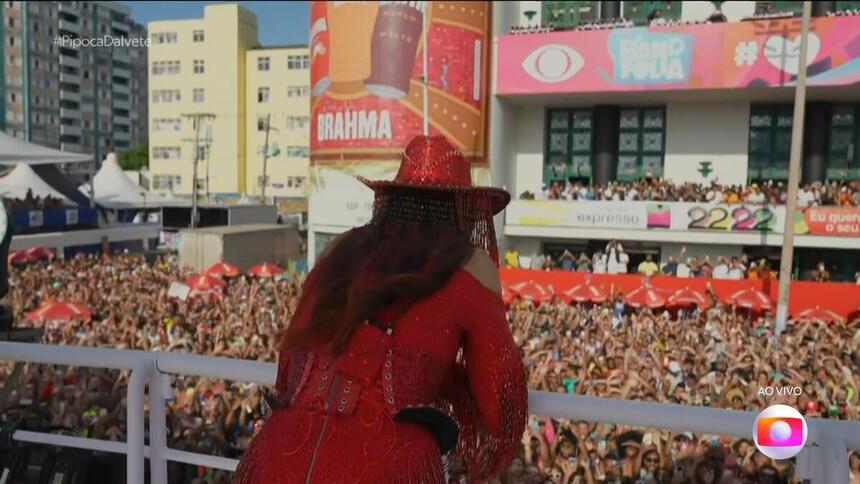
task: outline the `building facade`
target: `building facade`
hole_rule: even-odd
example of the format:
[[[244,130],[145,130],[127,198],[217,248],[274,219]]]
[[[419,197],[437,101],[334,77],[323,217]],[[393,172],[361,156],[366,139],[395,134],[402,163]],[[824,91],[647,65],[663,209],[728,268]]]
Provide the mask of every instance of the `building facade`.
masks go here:
[[[265,197],[296,198],[306,197],[308,187],[309,159],[309,112],[310,108],[309,77],[309,56],[307,45],[253,49],[246,53],[246,130],[247,142],[246,149],[248,194],[262,196],[265,170]],[[264,155],[267,145],[269,155],[264,163]]]
[[[182,196],[191,195],[196,145],[198,193],[208,197],[260,196],[262,191],[266,123],[269,123],[269,155],[265,163],[268,180],[265,197],[303,197],[307,186],[309,85],[308,50],[306,46],[261,48],[257,39],[257,20],[253,13],[235,4],[206,5],[202,19],[154,22],[150,23],[149,80],[150,170],[153,190]]]
[[[33,2],[11,1],[2,3],[2,27],[0,31],[4,53],[0,74],[0,89],[4,102],[0,104],[0,128],[14,136],[40,144],[68,151],[92,154],[98,161],[111,150],[120,152],[147,143],[148,135],[146,123],[147,91],[145,29],[130,19],[128,7],[117,2]]]
[[[721,13],[709,2],[524,2],[495,3],[494,96],[491,109],[491,156],[494,182],[507,187],[514,199],[500,222],[503,242],[527,257],[541,252],[558,256],[565,250],[590,255],[606,247],[608,240],[621,240],[634,262],[648,254],[665,261],[686,246],[688,255],[712,258],[748,254],[755,258],[778,259],[785,216],[784,205],[759,205],[547,200],[546,191],[554,186],[595,186],[658,178],[680,184],[744,186],[787,183],[791,140],[794,85],[797,75],[801,2],[723,2]],[[851,183],[860,180],[860,95],[860,55],[847,47],[860,26],[860,16],[834,13],[858,7],[855,2],[814,2],[807,67],[808,81],[802,164],[802,183],[828,182]],[[852,280],[860,265],[856,262],[860,245],[860,219],[855,208],[805,210],[796,217],[796,265],[800,274],[822,260],[830,267],[838,266],[839,278]],[[658,9],[664,20],[652,21]]]

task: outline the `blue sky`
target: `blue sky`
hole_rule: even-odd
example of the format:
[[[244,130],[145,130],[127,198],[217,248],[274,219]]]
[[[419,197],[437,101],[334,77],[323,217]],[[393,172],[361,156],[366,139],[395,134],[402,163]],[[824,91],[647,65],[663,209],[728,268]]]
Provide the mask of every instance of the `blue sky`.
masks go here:
[[[290,44],[308,44],[309,18],[310,1],[243,1],[238,3],[256,14],[258,25],[258,35],[260,42],[263,46]],[[131,16],[136,22],[146,25],[151,21],[202,18],[205,4],[226,3],[224,2],[183,1],[129,1],[123,2],[131,8]]]

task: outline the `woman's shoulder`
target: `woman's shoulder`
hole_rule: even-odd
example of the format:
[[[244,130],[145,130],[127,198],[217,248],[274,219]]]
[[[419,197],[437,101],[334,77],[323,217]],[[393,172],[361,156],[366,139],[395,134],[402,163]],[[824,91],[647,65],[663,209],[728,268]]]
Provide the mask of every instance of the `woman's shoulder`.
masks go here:
[[[462,267],[460,272],[469,276],[475,281],[485,288],[497,294],[501,294],[501,285],[499,275],[498,268],[486,251],[476,248],[467,262]]]

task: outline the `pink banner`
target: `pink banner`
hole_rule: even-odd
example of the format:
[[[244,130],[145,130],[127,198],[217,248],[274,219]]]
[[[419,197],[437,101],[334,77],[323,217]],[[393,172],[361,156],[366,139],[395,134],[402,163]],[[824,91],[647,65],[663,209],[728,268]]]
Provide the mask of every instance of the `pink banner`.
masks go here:
[[[497,94],[556,93],[612,91],[633,91],[649,89],[700,89],[789,86],[794,83],[799,64],[800,19],[786,19],[662,27],[623,28],[610,30],[553,32],[542,34],[505,35],[498,37]],[[860,83],[860,16],[813,18],[809,40],[807,60],[809,85],[834,86]]]

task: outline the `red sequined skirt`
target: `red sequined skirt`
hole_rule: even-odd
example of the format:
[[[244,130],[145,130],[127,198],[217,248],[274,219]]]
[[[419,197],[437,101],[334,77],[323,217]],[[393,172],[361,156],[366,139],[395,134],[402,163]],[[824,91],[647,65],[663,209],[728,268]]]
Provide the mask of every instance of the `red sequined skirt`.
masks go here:
[[[414,423],[394,421],[380,405],[360,404],[352,415],[327,414],[317,410],[286,408],[275,412],[250,444],[234,477],[234,483],[274,484],[279,483],[314,483],[327,484],[344,483],[403,484],[410,483],[433,484],[445,482],[442,461],[436,441],[426,429]]]

